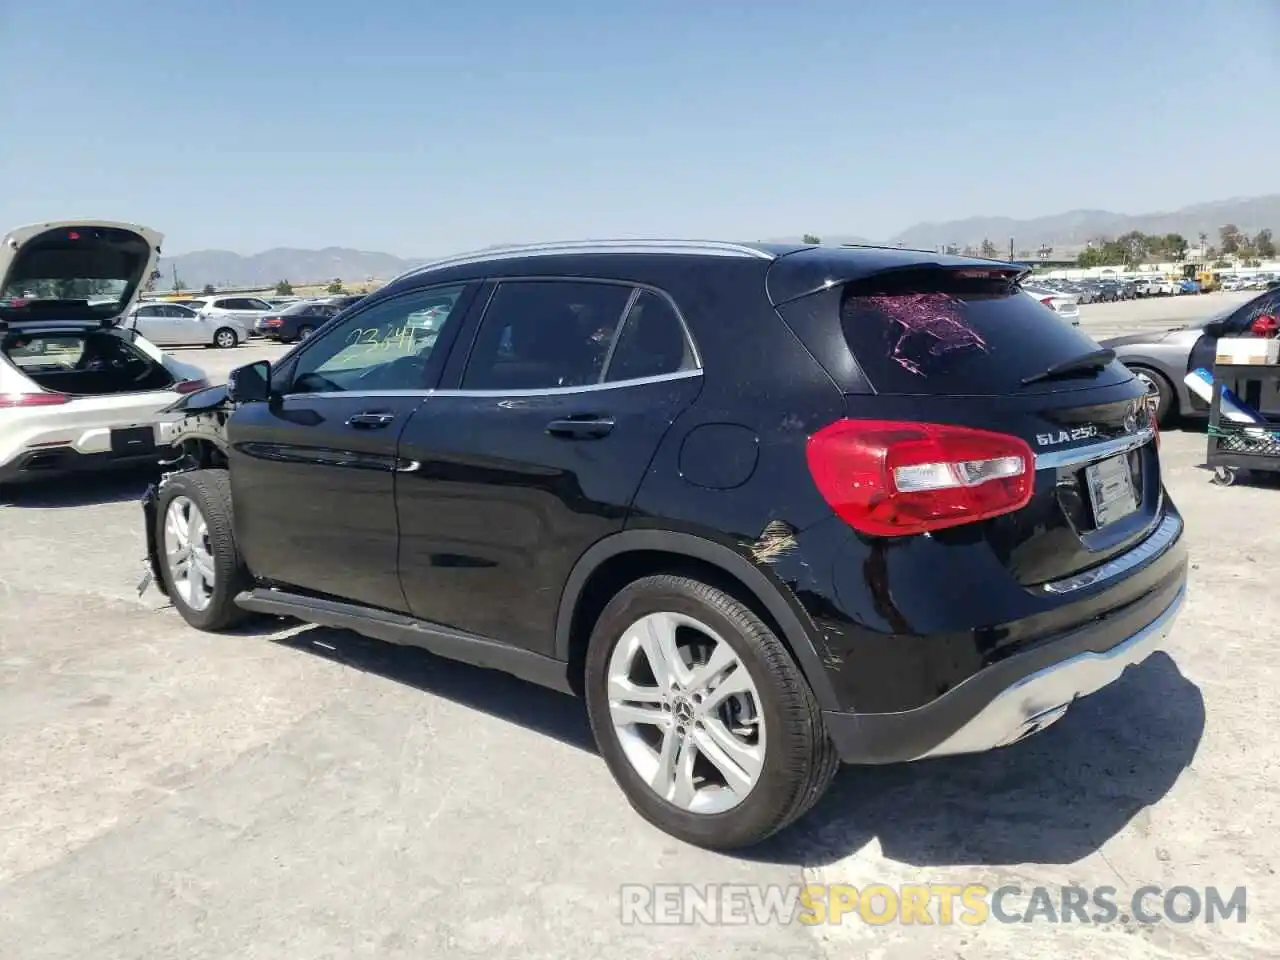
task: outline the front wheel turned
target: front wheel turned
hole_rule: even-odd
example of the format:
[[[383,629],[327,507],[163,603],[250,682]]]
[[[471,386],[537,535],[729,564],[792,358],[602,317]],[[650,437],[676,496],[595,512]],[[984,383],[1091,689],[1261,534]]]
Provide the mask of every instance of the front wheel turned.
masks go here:
[[[655,826],[682,840],[712,849],[736,849],[758,843],[803,816],[824,793],[839,765],[811,690],[781,640],[742,602],[713,586],[685,577],[657,575],[634,582],[612,599],[595,624],[587,656],[585,679],[588,712],[600,752],[633,807]]]

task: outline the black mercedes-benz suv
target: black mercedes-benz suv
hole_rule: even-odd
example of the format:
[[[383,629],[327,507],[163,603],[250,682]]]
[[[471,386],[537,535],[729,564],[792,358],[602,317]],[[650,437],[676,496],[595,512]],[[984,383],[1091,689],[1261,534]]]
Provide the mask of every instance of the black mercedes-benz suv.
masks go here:
[[[227,384],[180,400],[166,429],[182,456],[144,502],[152,575],[190,625],[218,631],[251,614],[285,615],[429,650],[583,696],[602,756],[636,810],[662,829],[696,844],[729,849],[754,843],[795,821],[819,799],[839,763],[886,763],[996,748],[1038,731],[1162,644],[1184,597],[1187,564],[1180,517],[1162,486],[1156,431],[1139,381],[1098,344],[1020,291],[1021,266],[899,249],[618,240],[493,249],[411,271],[328,323],[279,361],[241,366]]]

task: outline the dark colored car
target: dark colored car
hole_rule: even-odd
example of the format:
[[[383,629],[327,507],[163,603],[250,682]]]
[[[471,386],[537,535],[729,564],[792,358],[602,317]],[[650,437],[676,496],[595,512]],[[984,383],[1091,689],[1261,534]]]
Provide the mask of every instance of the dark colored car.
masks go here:
[[[256,332],[267,339],[286,343],[307,339],[328,320],[340,312],[341,308],[336,305],[320,301],[300,301],[262,318],[256,323]]]
[[[264,338],[286,343],[307,339],[327,320],[364,299],[365,294],[357,295],[337,295],[323,298],[295,302],[259,320],[255,327],[255,332]]]
[[[147,492],[144,508],[152,576],[191,626],[222,631],[251,613],[285,615],[439,653],[583,696],[601,755],[635,809],[660,828],[693,843],[727,849],[757,842],[796,820],[821,797],[839,763],[875,764],[986,750],[1014,742],[1058,720],[1076,698],[1107,684],[1162,643],[1183,600],[1187,566],[1180,517],[1165,490],[1143,385],[1096,343],[1018,291],[1021,266],[897,249],[622,241],[496,249],[433,264],[399,278],[279,360],[240,367],[227,384],[174,404],[174,436],[187,465]]]

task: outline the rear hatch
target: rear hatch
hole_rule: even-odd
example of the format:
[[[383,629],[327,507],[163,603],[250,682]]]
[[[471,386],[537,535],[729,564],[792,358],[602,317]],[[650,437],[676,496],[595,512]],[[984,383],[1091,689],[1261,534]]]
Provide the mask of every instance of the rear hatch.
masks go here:
[[[130,311],[155,269],[163,236],[142,226],[106,221],[56,221],[17,228],[8,233],[0,244],[0,322],[29,324],[44,323],[101,326],[111,326]]]
[[[1141,384],[1093,340],[1016,288],[1016,267],[916,264],[873,273],[776,306],[782,316],[845,392],[849,418],[955,425],[1019,438],[1034,461],[1034,480],[1028,501],[1022,508],[931,534],[936,540],[971,543],[974,536],[983,537],[999,562],[1024,586],[1047,584],[1095,566],[1135,545],[1151,531],[1163,512],[1161,477],[1154,432]]]

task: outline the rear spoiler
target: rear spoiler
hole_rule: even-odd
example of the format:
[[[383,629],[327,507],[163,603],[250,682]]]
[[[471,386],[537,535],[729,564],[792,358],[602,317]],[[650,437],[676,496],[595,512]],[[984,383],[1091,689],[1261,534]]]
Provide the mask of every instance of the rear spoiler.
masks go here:
[[[766,287],[772,304],[777,307],[812,294],[853,283],[863,283],[910,273],[941,272],[976,280],[984,278],[1016,285],[1033,272],[1032,267],[1022,263],[939,254],[935,251],[918,251],[895,247],[849,246],[839,247],[809,247],[779,256],[767,270]]]

